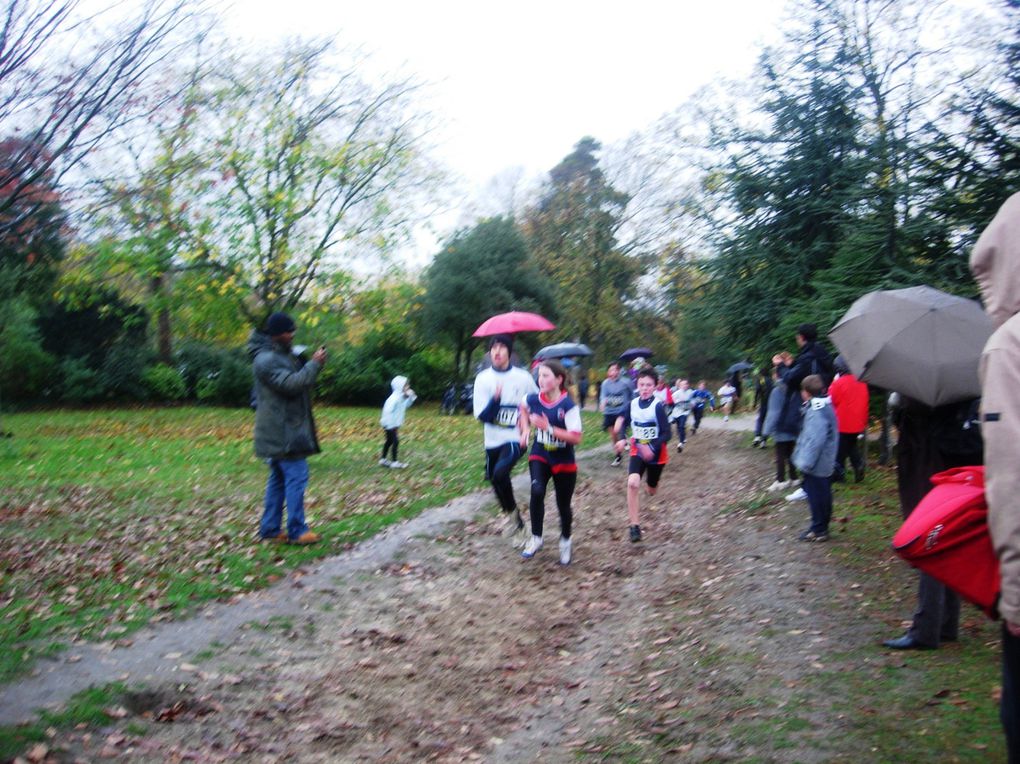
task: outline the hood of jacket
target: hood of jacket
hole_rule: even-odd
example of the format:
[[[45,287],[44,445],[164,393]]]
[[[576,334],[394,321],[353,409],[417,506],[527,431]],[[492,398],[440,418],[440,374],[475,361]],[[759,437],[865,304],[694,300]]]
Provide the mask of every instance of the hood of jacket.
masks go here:
[[[402,392],[409,379],[405,376],[398,375],[393,378],[391,382],[392,393],[398,393]]]
[[[258,329],[254,329],[249,336],[247,343],[247,351],[250,359],[254,360],[258,353],[264,350],[268,350],[272,348],[272,341],[269,335],[265,332]]]
[[[980,236],[970,257],[970,269],[979,286],[986,311],[997,328],[1020,311],[1020,192],[1009,197]]]

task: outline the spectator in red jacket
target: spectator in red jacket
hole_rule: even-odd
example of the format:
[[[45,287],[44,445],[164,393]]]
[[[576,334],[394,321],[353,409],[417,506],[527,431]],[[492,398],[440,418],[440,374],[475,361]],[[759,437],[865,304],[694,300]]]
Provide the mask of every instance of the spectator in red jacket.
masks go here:
[[[864,475],[864,461],[858,444],[860,436],[866,431],[868,420],[869,398],[868,386],[858,380],[850,371],[843,357],[838,355],[834,362],[834,367],[838,375],[829,387],[829,394],[836,414],[839,436],[835,470],[832,478],[837,481],[844,481],[846,470],[845,463],[848,456],[853,468],[856,482],[860,482]]]

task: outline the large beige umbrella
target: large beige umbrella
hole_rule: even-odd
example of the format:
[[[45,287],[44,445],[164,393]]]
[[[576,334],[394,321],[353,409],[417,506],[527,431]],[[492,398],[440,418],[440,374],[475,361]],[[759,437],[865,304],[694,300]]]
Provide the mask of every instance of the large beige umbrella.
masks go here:
[[[993,331],[991,320],[977,302],[949,294],[925,285],[903,289],[876,291],[859,298],[828,334],[853,373],[862,381],[903,394],[931,406],[969,399],[980,395],[978,364],[983,347]]]

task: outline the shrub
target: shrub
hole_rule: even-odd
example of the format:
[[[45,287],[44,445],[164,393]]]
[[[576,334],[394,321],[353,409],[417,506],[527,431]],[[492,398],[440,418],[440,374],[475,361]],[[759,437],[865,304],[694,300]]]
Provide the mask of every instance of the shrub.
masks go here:
[[[147,397],[148,389],[142,377],[150,359],[150,352],[141,344],[125,338],[117,342],[108,350],[99,370],[100,382],[106,396],[112,398],[142,400]]]
[[[28,401],[40,398],[45,394],[47,388],[55,384],[54,358],[41,347],[33,322],[34,311],[26,301],[11,300],[0,311],[0,401]]]
[[[106,392],[102,385],[99,373],[88,367],[85,361],[75,358],[63,358],[59,364],[59,375],[61,380],[60,393],[60,399],[65,402],[72,403],[85,403],[94,401],[103,397]]]
[[[218,369],[207,373],[205,377],[199,379],[196,385],[196,396],[201,402],[232,406],[245,406],[249,404],[252,384],[252,377],[250,365],[238,351],[220,350],[218,354]]]
[[[184,399],[187,393],[187,388],[184,380],[178,370],[165,364],[157,364],[146,368],[143,372],[142,379],[150,398],[163,401],[178,401]]]

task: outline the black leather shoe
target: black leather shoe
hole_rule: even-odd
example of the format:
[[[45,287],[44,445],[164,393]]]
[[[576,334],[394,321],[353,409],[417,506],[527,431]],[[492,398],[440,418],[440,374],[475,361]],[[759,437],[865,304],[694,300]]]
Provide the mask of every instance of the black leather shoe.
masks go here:
[[[901,637],[884,641],[883,644],[885,647],[897,650],[905,650],[918,649],[922,650],[935,649],[931,646],[920,642],[908,634]]]

